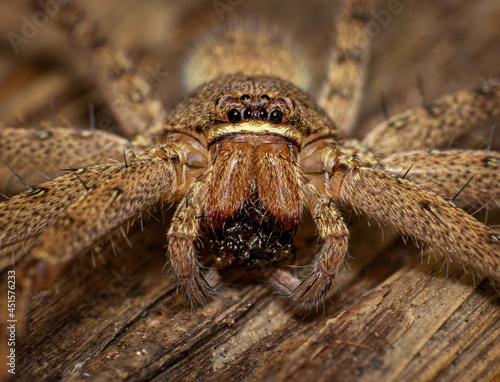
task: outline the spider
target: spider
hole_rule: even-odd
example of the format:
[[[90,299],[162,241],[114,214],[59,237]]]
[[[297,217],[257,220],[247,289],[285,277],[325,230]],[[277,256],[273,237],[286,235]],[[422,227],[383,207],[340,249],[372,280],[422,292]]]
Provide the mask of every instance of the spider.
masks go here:
[[[368,59],[370,10],[368,1],[354,0],[345,3],[338,26],[337,50],[331,58],[328,76],[316,102],[299,86],[308,83],[308,75],[298,57],[280,36],[252,25],[227,30],[197,46],[186,71],[189,93],[168,116],[157,99],[151,96],[148,84],[136,75],[128,60],[74,2],[60,7],[57,18],[62,27],[71,32],[73,44],[87,55],[122,125],[123,137],[105,132],[53,128],[40,130],[1,128],[0,149],[2,158],[15,172],[28,168],[35,160],[39,166],[66,168],[66,153],[70,151],[73,160],[86,166],[68,169],[68,173],[29,189],[0,204],[0,249],[20,261],[30,274],[34,289],[52,284],[62,266],[153,206],[179,202],[167,234],[169,263],[177,279],[178,291],[190,306],[206,305],[227,271],[256,269],[263,274],[269,286],[296,307],[308,309],[322,303],[347,261],[349,232],[342,211],[353,210],[387,224],[442,253],[447,259],[456,260],[493,279],[500,280],[500,238],[496,233],[454,205],[455,196],[460,194],[460,202],[487,202],[497,197],[500,154],[492,151],[462,150],[440,150],[454,137],[493,121],[499,114],[499,87],[493,82],[454,94],[394,117],[376,127],[361,141],[347,138],[355,125],[365,67]],[[293,237],[306,209],[311,215],[323,244],[307,275],[301,279],[287,268],[294,260]],[[207,271],[200,265],[199,254],[204,251],[212,257],[213,266]],[[415,147],[435,149],[414,151]]]

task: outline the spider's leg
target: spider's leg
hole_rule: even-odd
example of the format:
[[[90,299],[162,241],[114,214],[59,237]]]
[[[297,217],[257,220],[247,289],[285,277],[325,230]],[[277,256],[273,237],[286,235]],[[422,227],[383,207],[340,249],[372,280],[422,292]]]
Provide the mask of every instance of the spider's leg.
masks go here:
[[[460,192],[457,202],[464,205],[472,205],[475,201],[482,204],[497,201],[500,194],[500,153],[493,151],[465,150],[435,150],[425,151],[406,152],[395,154],[381,160],[384,170],[404,177],[431,191],[446,199],[454,199],[458,192]]]
[[[45,229],[59,217],[63,215],[68,207],[79,199],[98,184],[113,175],[121,171],[124,164],[112,164],[96,165],[73,170],[71,173],[59,177],[53,180],[32,187],[28,190],[0,203],[0,250],[12,244],[34,237]]]
[[[301,187],[304,193],[306,206],[310,211],[315,220],[318,233],[324,243],[320,251],[316,256],[312,266],[312,269],[304,279],[300,280],[287,271],[280,269],[275,270],[268,279],[271,286],[286,297],[294,305],[301,308],[313,308],[323,301],[336,277],[346,263],[348,246],[348,228],[339,212],[328,199],[325,199],[311,183],[304,181]]]
[[[72,46],[81,52],[91,67],[91,73],[97,78],[96,82],[114,114],[119,121],[124,135],[131,139],[140,134],[150,141],[152,136],[161,132],[166,113],[160,101],[154,96],[151,88],[147,82],[135,73],[132,63],[125,54],[114,46],[107,35],[95,21],[88,18],[84,11],[76,1],[69,1],[59,7],[59,11],[55,17],[60,26],[70,34]],[[45,8],[50,6],[46,4],[49,0],[40,1],[35,0],[33,6]]]
[[[337,28],[337,36],[330,59],[326,80],[320,92],[319,103],[327,112],[337,126],[347,134],[354,129],[360,105],[370,50],[370,38],[367,27],[370,17],[369,13],[372,8],[372,0],[347,0],[344,5]]]
[[[362,167],[354,160],[346,162],[324,178],[326,193],[332,196],[338,203],[363,213],[381,223],[390,225],[398,230],[439,251],[450,260],[456,260],[493,279],[500,280],[500,235],[441,197],[407,180],[378,169]]]
[[[61,174],[61,170],[69,167],[74,168],[93,165],[113,160],[123,162],[123,153],[131,150],[136,151],[138,147],[133,147],[129,141],[116,135],[100,131],[85,130],[65,128],[47,128],[43,129],[25,128],[14,128],[2,127],[0,131],[0,177],[4,186],[8,186],[10,192],[10,184],[15,176],[8,166],[15,170],[29,185],[39,183],[43,176],[51,178]]]
[[[214,274],[209,274],[210,277],[205,277],[202,272],[202,268],[197,259],[194,242],[199,235],[200,223],[200,218],[202,217],[204,201],[206,197],[205,192],[206,187],[204,182],[201,180],[195,182],[190,189],[187,195],[178,206],[167,234],[169,262],[176,276],[178,292],[191,307],[200,306],[206,304],[213,294],[211,282],[215,281]]]
[[[433,102],[395,116],[377,126],[365,137],[364,142],[386,156],[396,152],[409,151],[416,149],[439,148],[446,148],[452,143],[454,139],[478,127],[488,125],[500,117],[500,86],[496,83],[490,83],[443,97]]]
[[[31,253],[31,259],[38,265],[35,269],[43,269],[48,271],[47,275],[37,271],[33,275],[34,287],[43,287],[50,284],[61,268],[78,254],[88,249],[126,222],[154,206],[166,202],[173,201],[179,186],[180,166],[171,159],[162,155],[154,155],[150,157],[137,158],[126,164],[120,164],[118,171],[85,192],[66,209],[65,213],[49,226],[42,234],[37,237],[37,242]]]

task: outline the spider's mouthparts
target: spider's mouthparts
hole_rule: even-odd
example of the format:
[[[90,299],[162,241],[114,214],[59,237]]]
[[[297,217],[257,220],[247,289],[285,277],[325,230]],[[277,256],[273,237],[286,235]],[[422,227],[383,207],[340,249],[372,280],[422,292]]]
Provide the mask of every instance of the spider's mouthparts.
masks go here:
[[[227,221],[223,228],[217,229],[206,227],[204,236],[209,252],[215,256],[215,263],[218,267],[227,268],[252,267],[256,266],[265,267],[282,262],[293,263],[295,259],[295,249],[292,241],[296,231],[295,227],[285,231],[277,229],[278,224],[274,218],[258,204],[250,201],[242,209],[237,215]]]
[[[302,194],[296,179],[302,176],[302,172],[296,161],[298,153],[298,148],[288,142],[284,138],[269,135],[261,136],[255,136],[246,134],[232,136],[227,138],[210,148],[212,167],[207,175],[206,190],[205,214],[210,218],[208,224],[216,229],[222,227],[225,221],[237,215],[249,200],[254,200],[281,225],[281,232],[294,228],[299,222],[302,210]]]

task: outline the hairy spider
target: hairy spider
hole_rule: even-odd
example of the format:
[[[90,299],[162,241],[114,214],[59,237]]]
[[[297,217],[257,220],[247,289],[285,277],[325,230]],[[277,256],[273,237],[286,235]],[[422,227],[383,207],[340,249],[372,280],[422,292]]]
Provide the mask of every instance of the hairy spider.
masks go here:
[[[167,234],[169,263],[177,278],[178,292],[194,307],[208,302],[221,278],[221,273],[235,269],[257,269],[263,273],[270,286],[295,306],[309,308],[321,303],[347,260],[349,231],[340,210],[354,210],[389,225],[442,253],[447,259],[456,260],[487,276],[500,281],[500,236],[453,204],[454,196],[460,191],[460,201],[486,203],[498,196],[500,154],[492,151],[444,150],[452,138],[493,121],[500,113],[500,89],[494,82],[454,94],[392,118],[376,127],[361,141],[346,138],[355,124],[369,47],[366,25],[370,21],[369,0],[346,1],[338,27],[337,48],[331,59],[327,77],[317,103],[299,86],[308,82],[308,74],[294,52],[280,36],[252,25],[229,29],[207,40],[194,51],[186,72],[189,94],[169,115],[150,93],[149,85],[135,74],[132,65],[75,3],[62,6],[56,18],[71,34],[73,44],[86,54],[122,126],[124,138],[110,133],[59,128],[40,129],[0,128],[0,156],[15,171],[23,171],[36,161],[38,166],[65,168],[68,151],[74,162],[88,164],[45,183],[31,187],[0,205],[0,249],[29,267],[34,289],[50,284],[61,267],[128,222],[157,205],[179,202]],[[294,261],[293,237],[305,210],[310,211],[323,245],[306,277],[300,278],[286,267]],[[206,273],[196,253],[203,250],[213,257],[213,267]],[[125,151],[133,153],[118,164]],[[414,151],[416,147],[435,149]]]

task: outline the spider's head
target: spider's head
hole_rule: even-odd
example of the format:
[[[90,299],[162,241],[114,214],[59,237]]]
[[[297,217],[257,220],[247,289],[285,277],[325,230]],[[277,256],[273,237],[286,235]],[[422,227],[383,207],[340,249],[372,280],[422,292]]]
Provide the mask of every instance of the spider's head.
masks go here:
[[[298,119],[298,111],[293,100],[285,95],[274,86],[259,86],[259,82],[245,81],[221,88],[221,95],[216,100],[213,112],[214,122],[205,134],[208,146],[229,136],[242,135],[250,135],[263,137],[274,136],[283,137],[289,142],[297,146],[301,144],[303,135],[299,127],[295,123]]]
[[[201,134],[205,137],[207,147],[225,138],[246,132],[255,135],[265,135],[280,136],[300,149],[304,140],[313,134],[325,132],[330,135],[335,129],[333,123],[326,114],[309,95],[290,82],[275,77],[265,76],[249,76],[242,74],[237,74],[218,78],[198,87],[176,107],[167,122],[168,129],[187,130]]]
[[[204,110],[199,110],[204,119],[198,122],[209,146],[230,136],[249,134],[262,137],[271,136],[280,137],[300,149],[305,138],[322,129],[331,130],[332,123],[325,114],[308,95],[291,83],[272,77],[235,75],[219,78],[199,88],[212,89],[210,97],[203,97]],[[203,89],[196,94],[204,93]]]

